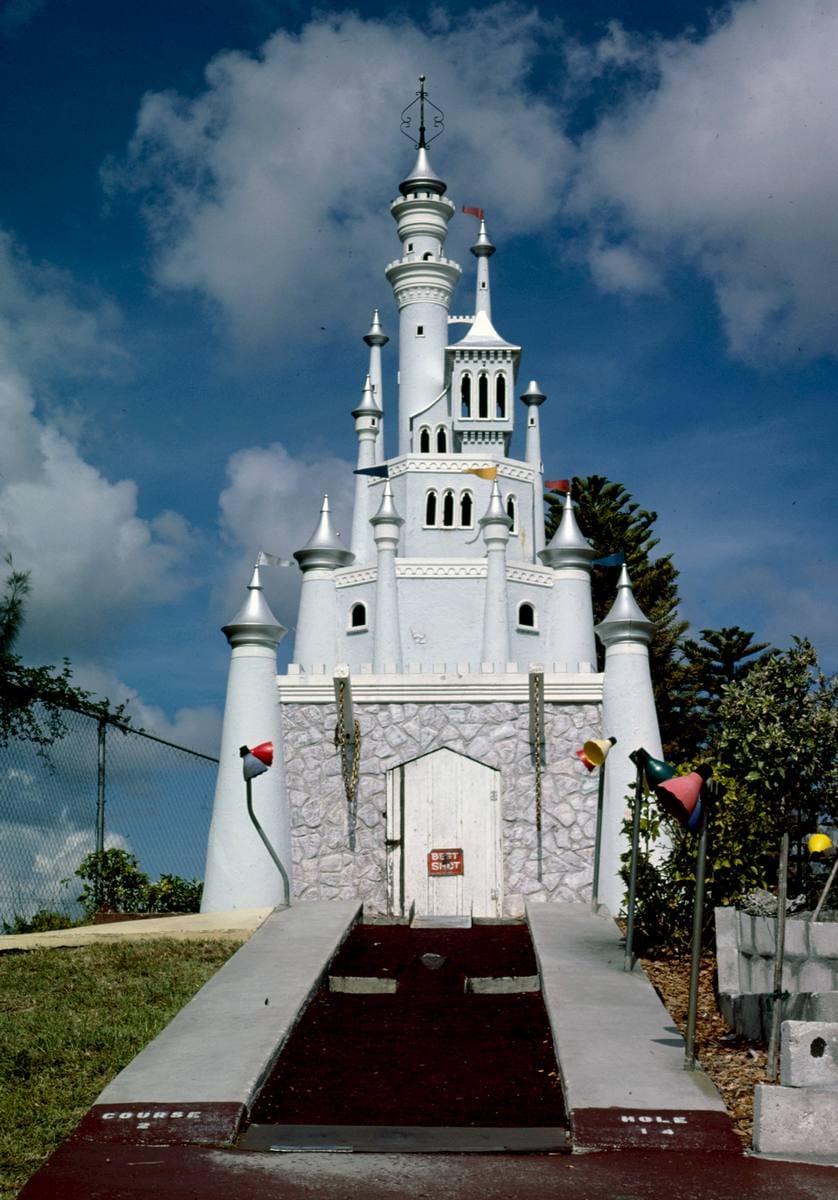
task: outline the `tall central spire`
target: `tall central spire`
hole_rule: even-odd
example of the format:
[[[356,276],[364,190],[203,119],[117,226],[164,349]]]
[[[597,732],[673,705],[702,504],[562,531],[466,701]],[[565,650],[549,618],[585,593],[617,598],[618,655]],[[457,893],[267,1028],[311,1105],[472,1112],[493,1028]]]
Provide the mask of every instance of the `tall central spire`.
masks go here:
[[[429,144],[444,131],[444,112],[429,99],[425,88],[426,76],[423,74],[418,77],[420,86],[415,98],[401,113],[401,130],[413,143],[418,150],[426,149]],[[425,112],[426,106],[433,111],[433,118],[435,133],[427,138],[426,116]],[[418,104],[419,110],[419,136],[417,141],[412,131],[412,124],[414,115],[412,111]]]

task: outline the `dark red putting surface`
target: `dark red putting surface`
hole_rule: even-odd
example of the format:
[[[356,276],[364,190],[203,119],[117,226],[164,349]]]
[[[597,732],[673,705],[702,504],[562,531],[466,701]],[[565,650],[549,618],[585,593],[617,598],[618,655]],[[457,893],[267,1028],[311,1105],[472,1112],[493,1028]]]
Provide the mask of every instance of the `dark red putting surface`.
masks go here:
[[[525,926],[479,926],[470,930],[421,930],[372,926],[352,935],[331,974],[359,975],[388,974],[401,980],[396,994],[356,995],[321,990],[309,1006],[283,1052],[252,1113],[252,1122],[314,1125],[547,1126],[564,1124],[565,1115],[549,1024],[540,993],[489,995],[464,992],[465,978],[480,968],[485,975],[532,974],[536,971]],[[422,963],[421,954],[435,954],[446,960],[432,970]],[[498,947],[510,947],[510,957],[500,957]]]
[[[356,925],[329,967],[332,975],[371,977],[395,977],[416,957],[429,952],[451,957],[468,977],[483,977],[496,975],[513,976],[529,976],[538,973],[529,928],[523,922],[508,924],[475,924],[469,929],[414,929],[404,926]]]

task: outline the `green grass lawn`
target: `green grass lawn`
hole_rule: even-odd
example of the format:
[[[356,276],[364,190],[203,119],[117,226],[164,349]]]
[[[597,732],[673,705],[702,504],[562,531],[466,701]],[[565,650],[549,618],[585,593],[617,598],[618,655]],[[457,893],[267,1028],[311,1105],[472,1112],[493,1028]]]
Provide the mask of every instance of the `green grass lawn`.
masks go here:
[[[0,1200],[12,1200],[27,1179],[72,1130],[105,1085],[160,1030],[231,955],[240,943],[220,940],[192,941],[161,940],[142,943],[122,943],[66,949],[52,948],[0,955]]]

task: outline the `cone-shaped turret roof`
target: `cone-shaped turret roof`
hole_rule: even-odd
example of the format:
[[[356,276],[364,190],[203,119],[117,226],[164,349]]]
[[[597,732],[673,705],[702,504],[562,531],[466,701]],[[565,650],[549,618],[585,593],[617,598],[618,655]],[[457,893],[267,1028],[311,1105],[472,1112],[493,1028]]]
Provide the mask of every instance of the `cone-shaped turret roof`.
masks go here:
[[[248,595],[235,617],[226,625],[222,627],[222,631],[232,646],[249,643],[276,646],[287,631],[276,618],[272,612],[264,596],[260,575],[260,567],[255,565],[248,589]]]
[[[547,565],[552,567],[565,566],[580,566],[588,569],[596,555],[596,551],[583,535],[577,523],[570,492],[566,496],[561,520],[548,546],[539,553],[539,558]]]
[[[389,337],[384,333],[380,320],[379,311],[376,307],[373,313],[371,324],[369,331],[364,335],[363,339],[368,346],[383,346],[389,341]]]
[[[495,329],[488,315],[484,312],[478,312],[467,333],[460,341],[451,345],[449,349],[489,348],[494,349],[508,349],[514,352],[520,352],[520,347],[505,340]]]
[[[399,185],[400,192],[405,196],[418,191],[431,192],[442,196],[447,189],[447,185],[434,171],[430,164],[426,147],[422,145],[418,149],[416,161],[409,175]]]
[[[476,257],[488,257],[495,253],[496,247],[491,243],[486,230],[485,220],[481,217],[478,236],[475,242],[470,248],[472,254]]]
[[[369,374],[367,374],[365,380],[361,400],[358,406],[352,412],[353,417],[359,417],[367,415],[377,416],[381,416],[381,410],[376,401]]]
[[[540,406],[546,399],[546,395],[541,391],[537,381],[531,380],[526,391],[522,394],[520,398],[523,403],[528,406],[533,405]]]
[[[633,590],[627,567],[623,565],[618,581],[616,598],[607,616],[595,627],[595,631],[605,646],[618,642],[640,642],[648,645],[651,641],[656,624],[647,618],[638,605],[633,594]]]
[[[343,546],[332,524],[328,496],[324,495],[319,521],[306,545],[294,554],[302,570],[317,567],[335,568],[348,565],[354,561],[354,555]]]
[[[482,527],[489,523],[504,522],[510,529],[514,523],[506,511],[504,506],[496,478],[493,482],[489,505],[485,514],[479,519],[479,523]]]
[[[399,525],[404,525],[404,520],[399,514],[395,506],[391,484],[389,478],[385,483],[381,503],[377,513],[370,520],[371,524],[375,526],[387,523]]]

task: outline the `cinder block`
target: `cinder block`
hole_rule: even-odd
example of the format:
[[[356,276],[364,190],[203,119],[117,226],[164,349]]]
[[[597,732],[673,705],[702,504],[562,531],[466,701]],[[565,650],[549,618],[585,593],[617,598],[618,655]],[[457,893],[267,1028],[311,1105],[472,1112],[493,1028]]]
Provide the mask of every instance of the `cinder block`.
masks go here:
[[[832,991],[836,985],[831,962],[827,960],[813,958],[804,962],[799,963],[795,990],[812,993],[823,993]]]
[[[732,993],[750,990],[740,978],[740,963],[737,912],[733,907],[717,907],[715,911],[716,952],[718,973],[718,990],[722,993]]]
[[[829,922],[818,921],[809,925],[812,948],[814,954],[821,958],[837,960],[831,965],[838,968],[838,922],[833,921]]]
[[[750,917],[752,924],[752,944],[755,953],[764,957],[773,958],[776,945],[776,918],[761,916]]]
[[[785,1086],[797,1088],[838,1086],[838,1023],[788,1020],[781,1024],[781,1038],[780,1083]]]
[[[812,1088],[792,1088],[767,1084],[757,1084],[755,1091],[753,1147],[757,1152],[771,1154],[793,1154],[838,1162],[838,1092]]]
[[[807,1018],[813,1021],[838,1022],[838,991],[832,990],[813,995],[810,999],[810,1010],[807,1014]]]
[[[789,958],[805,958],[809,953],[808,931],[810,927],[808,921],[800,919],[787,919],[785,926],[784,951]],[[772,923],[776,926],[776,920]]]

